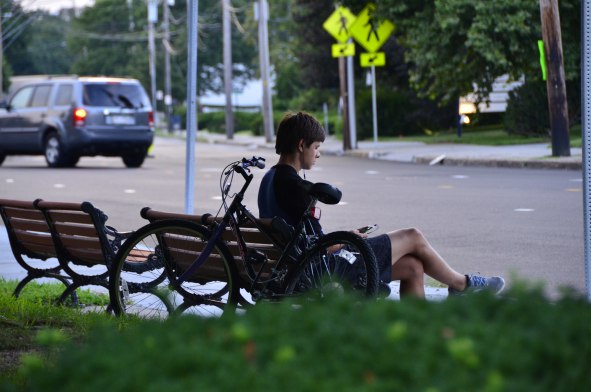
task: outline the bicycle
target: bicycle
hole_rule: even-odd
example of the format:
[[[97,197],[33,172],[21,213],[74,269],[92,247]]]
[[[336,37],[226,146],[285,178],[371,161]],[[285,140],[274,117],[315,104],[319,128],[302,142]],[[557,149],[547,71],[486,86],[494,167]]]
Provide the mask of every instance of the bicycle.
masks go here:
[[[325,204],[338,204],[342,193],[331,185],[322,183],[310,184],[308,192],[312,200],[296,227],[290,227],[281,217],[268,220],[256,218],[243,203],[244,195],[254,176],[249,172],[252,167],[264,169],[264,158],[254,157],[230,163],[223,169],[220,179],[222,202],[218,215],[224,209],[224,215],[214,217],[209,214],[200,217],[177,214],[164,214],[176,218],[156,220],[139,229],[123,243],[115,259],[109,281],[112,308],[117,315],[134,314],[144,317],[165,317],[172,311],[181,313],[191,308],[198,314],[206,315],[232,311],[239,307],[247,307],[261,300],[273,301],[288,297],[322,298],[331,292],[351,291],[370,297],[375,296],[378,288],[377,264],[372,250],[362,238],[352,232],[338,231],[324,235],[314,232],[311,222],[319,210],[316,206],[318,201]],[[244,241],[248,230],[254,230],[260,238],[265,238],[279,255],[274,257],[259,245]],[[237,193],[230,195],[235,172],[240,174],[245,181]],[[227,198],[233,199],[229,206]]]

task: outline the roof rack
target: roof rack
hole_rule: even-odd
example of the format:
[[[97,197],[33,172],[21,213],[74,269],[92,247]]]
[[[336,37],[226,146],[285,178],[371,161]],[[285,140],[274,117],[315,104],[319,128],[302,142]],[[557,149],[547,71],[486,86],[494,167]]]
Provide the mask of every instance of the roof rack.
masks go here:
[[[39,75],[16,75],[11,77],[10,79],[19,81],[30,80],[43,80],[48,79],[46,80],[57,79],[76,79],[80,76],[73,74],[41,74]]]

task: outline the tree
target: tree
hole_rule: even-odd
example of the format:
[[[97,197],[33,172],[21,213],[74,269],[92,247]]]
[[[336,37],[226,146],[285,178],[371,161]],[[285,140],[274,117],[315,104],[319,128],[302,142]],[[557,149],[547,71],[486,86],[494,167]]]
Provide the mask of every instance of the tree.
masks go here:
[[[405,48],[405,57],[410,66],[410,83],[423,97],[440,98],[442,102],[450,102],[473,90],[475,84],[480,97],[487,96],[496,77],[507,74],[515,78],[522,76],[540,78],[537,48],[537,40],[541,38],[539,6],[537,1],[519,0],[474,1],[470,0],[383,0],[376,3],[379,15],[394,21],[396,25],[395,36]],[[561,20],[569,22],[563,34],[565,45],[565,64],[567,80],[572,80],[578,76],[579,41],[579,0],[561,0],[560,5]]]
[[[133,0],[130,6],[125,2],[118,0],[103,0],[96,2],[94,6],[86,8],[81,15],[73,20],[72,33],[68,41],[69,49],[78,55],[72,67],[73,72],[90,75],[124,75],[138,78],[147,87],[150,83],[148,61],[147,7],[144,0]],[[219,0],[201,0],[199,4],[198,85],[199,94],[209,90],[217,92],[222,91],[222,16]],[[186,2],[177,0],[171,10],[171,36],[170,47],[172,51],[171,69],[172,81],[172,95],[180,99],[186,97],[187,47]],[[250,44],[244,40],[243,35],[238,29],[233,29],[233,53],[234,63],[245,64],[234,68],[236,80],[253,75],[252,64],[255,53]],[[160,43],[160,29],[158,24],[156,32],[157,38],[157,81],[158,89],[163,89],[163,47]],[[237,24],[244,17],[243,8],[247,5],[247,0],[235,0],[234,5]]]
[[[62,15],[63,17],[41,12],[37,14],[37,20],[29,26],[30,33],[29,40],[26,50],[27,55],[33,65],[33,73],[38,74],[68,74],[73,57],[67,47],[66,39],[69,29],[69,23],[67,19],[67,13]]]
[[[536,42],[539,36],[539,8],[537,3],[530,0],[498,0],[493,2],[466,0],[429,0],[403,1],[385,0],[378,3],[378,14],[393,20],[397,25],[396,35],[406,50],[406,58],[410,65],[410,83],[423,96],[433,98],[439,97],[443,103],[450,102],[467,93],[473,91],[475,85],[480,96],[485,98],[492,89],[492,84],[496,77],[507,73],[516,79],[525,73],[531,74],[537,66],[538,59]]]

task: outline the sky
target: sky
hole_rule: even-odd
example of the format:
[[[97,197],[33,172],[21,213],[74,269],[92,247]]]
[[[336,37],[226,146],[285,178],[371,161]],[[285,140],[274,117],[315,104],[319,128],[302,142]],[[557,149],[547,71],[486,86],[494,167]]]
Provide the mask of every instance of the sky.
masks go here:
[[[41,9],[45,10],[49,12],[56,12],[62,8],[82,7],[93,4],[95,0],[20,0],[19,2],[24,9],[28,10]]]

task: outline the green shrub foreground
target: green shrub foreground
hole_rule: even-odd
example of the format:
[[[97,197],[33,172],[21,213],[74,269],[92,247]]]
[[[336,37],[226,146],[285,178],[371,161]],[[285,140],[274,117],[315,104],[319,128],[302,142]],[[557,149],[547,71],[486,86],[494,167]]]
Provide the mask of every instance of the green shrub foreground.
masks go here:
[[[478,295],[451,299],[438,303],[413,300],[398,302],[383,300],[375,302],[360,302],[351,298],[339,298],[297,306],[287,303],[258,305],[244,314],[216,319],[201,319],[187,316],[162,322],[142,322],[123,325],[108,321],[92,330],[84,342],[68,341],[53,353],[51,362],[27,358],[19,371],[27,380],[24,386],[0,385],[4,390],[61,391],[344,391],[591,391],[591,305],[584,299],[569,295],[551,303],[536,292],[512,292],[500,299]],[[51,334],[43,339],[52,340]]]

